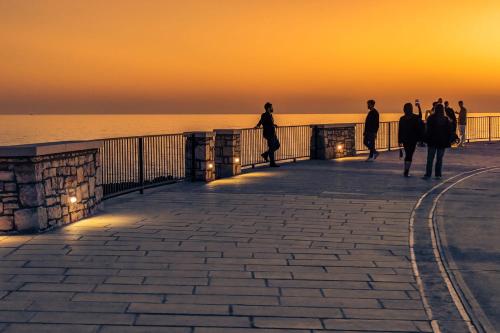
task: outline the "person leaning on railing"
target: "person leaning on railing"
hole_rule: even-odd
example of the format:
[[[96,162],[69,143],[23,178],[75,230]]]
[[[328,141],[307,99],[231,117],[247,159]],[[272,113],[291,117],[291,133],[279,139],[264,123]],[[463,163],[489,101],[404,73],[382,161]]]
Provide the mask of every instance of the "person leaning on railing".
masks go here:
[[[273,107],[271,103],[268,102],[264,105],[265,111],[261,116],[260,120],[255,128],[263,127],[263,137],[267,140],[268,150],[261,154],[265,161],[270,161],[270,167],[280,167],[275,162],[275,151],[280,148],[280,143],[277,137],[276,132],[277,125],[275,123],[272,115],[273,111]]]

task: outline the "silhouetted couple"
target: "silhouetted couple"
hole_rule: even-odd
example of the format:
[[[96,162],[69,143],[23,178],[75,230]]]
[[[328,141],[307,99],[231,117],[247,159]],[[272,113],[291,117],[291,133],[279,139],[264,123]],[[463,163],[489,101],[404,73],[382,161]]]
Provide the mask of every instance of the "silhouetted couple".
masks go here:
[[[275,162],[275,153],[280,147],[280,143],[276,134],[276,130],[277,126],[274,122],[273,115],[273,107],[271,103],[267,102],[264,106],[265,112],[261,116],[260,120],[255,128],[262,126],[263,130],[263,137],[267,140],[268,150],[261,154],[265,161],[270,163],[270,167],[280,167]]]
[[[423,178],[427,179],[431,177],[435,159],[435,177],[439,180],[442,176],[442,166],[445,149],[451,147],[451,143],[454,138],[452,130],[454,125],[445,114],[444,105],[437,103],[434,107],[434,112],[428,116],[424,131],[422,120],[417,116],[413,114],[413,108],[411,103],[404,104],[404,116],[400,118],[398,140],[400,145],[403,146],[405,153],[404,176],[408,178],[413,156],[417,143],[423,138],[427,145],[427,157],[426,172]]]

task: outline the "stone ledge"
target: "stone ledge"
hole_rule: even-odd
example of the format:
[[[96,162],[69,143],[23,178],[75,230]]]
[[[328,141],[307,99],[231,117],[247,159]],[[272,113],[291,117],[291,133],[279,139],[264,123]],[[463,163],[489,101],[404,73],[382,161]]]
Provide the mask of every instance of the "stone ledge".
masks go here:
[[[235,134],[239,134],[241,133],[241,129],[214,129],[213,131],[218,135],[223,135],[227,134],[228,135]]]
[[[74,152],[95,149],[99,149],[102,145],[102,141],[98,140],[92,141],[71,141],[61,142],[45,143],[21,145],[9,146],[4,146],[0,147],[0,157],[33,157],[54,154]]]
[[[191,132],[185,132],[182,134],[186,137],[192,136],[193,135],[197,138],[211,138],[215,136],[215,133],[213,132],[198,131],[195,131]]]
[[[354,127],[357,125],[354,123],[345,123],[341,124],[313,124],[309,126],[312,128],[343,128]]]

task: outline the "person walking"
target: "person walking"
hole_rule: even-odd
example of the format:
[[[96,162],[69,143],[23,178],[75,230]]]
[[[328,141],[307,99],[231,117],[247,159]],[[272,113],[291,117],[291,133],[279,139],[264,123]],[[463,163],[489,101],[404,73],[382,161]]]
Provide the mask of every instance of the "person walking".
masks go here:
[[[374,160],[378,157],[379,153],[377,151],[375,146],[376,142],[377,133],[379,128],[379,114],[375,107],[375,100],[368,100],[367,104],[369,111],[367,115],[365,120],[364,135],[364,145],[370,150],[369,156],[366,161],[369,162]]]
[[[274,123],[273,114],[273,107],[271,103],[267,102],[264,106],[265,112],[261,116],[260,120],[254,128],[260,128],[261,125],[263,129],[263,137],[267,140],[268,150],[261,154],[265,161],[270,163],[270,167],[280,167],[275,162],[275,153],[280,147],[280,143],[277,137],[276,132],[277,125]]]
[[[411,103],[406,103],[403,108],[404,114],[399,121],[398,140],[399,146],[403,146],[405,155],[404,164],[404,176],[409,178],[409,173],[411,166],[412,162],[412,158],[416,148],[417,142],[422,141],[423,123],[420,116],[413,114],[413,107]]]
[[[436,179],[440,179],[442,176],[442,166],[445,149],[451,146],[451,133],[452,126],[450,121],[444,112],[444,108],[442,104],[438,104],[435,108],[435,112],[428,119],[426,124],[425,139],[428,147],[426,172],[423,178],[427,179],[431,177],[435,157],[436,157],[435,170],[435,175]]]
[[[463,101],[459,101],[459,103],[460,111],[456,114],[458,114],[458,122],[460,138],[459,147],[464,147],[466,140],[466,135],[467,115],[467,110],[464,106],[464,105]]]

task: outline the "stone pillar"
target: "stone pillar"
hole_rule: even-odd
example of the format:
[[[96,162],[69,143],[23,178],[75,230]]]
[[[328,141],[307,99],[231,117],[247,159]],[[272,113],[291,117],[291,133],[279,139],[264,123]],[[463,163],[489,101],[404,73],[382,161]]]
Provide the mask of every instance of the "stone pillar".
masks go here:
[[[233,176],[241,173],[241,151],[240,138],[241,130],[225,129],[215,129],[215,158],[216,178],[224,178]]]
[[[183,134],[186,138],[185,153],[185,157],[186,179],[194,181],[202,181],[209,182],[215,180],[214,137],[214,132],[187,132]]]
[[[329,159],[333,159],[357,155],[356,154],[355,143],[355,124],[334,124],[330,125],[311,125],[312,129],[311,146],[311,159],[320,159],[324,160]]]
[[[99,149],[102,144],[98,141],[92,142],[78,142],[0,147],[0,232],[35,232],[44,231],[53,227],[71,223],[92,215],[100,208],[103,194],[101,180],[101,171]]]

